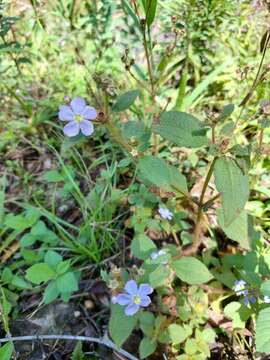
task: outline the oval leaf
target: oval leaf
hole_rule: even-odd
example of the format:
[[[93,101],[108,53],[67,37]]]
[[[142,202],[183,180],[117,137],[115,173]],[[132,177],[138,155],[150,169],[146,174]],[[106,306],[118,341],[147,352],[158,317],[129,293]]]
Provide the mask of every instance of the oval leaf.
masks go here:
[[[240,215],[243,210],[246,203],[249,197],[249,184],[248,177],[244,175],[242,171],[233,159],[225,157],[222,157],[217,160],[214,167],[215,183],[218,191],[221,193],[224,222],[224,226],[228,226]]]
[[[140,159],[138,167],[144,178],[156,186],[165,189],[165,190],[174,192],[178,190],[182,193],[187,193],[188,191],[187,187],[186,178],[181,174],[177,168],[168,164],[164,160],[151,156],[146,156]]]
[[[123,94],[118,98],[112,110],[115,112],[120,112],[126,110],[131,107],[131,106],[135,101],[138,96],[139,96],[140,92],[139,90],[132,90],[134,91],[130,91]]]
[[[218,222],[220,226],[224,232],[227,236],[229,238],[239,243],[243,249],[249,249],[252,241],[253,230],[252,219],[244,209],[239,216],[235,218],[231,224],[227,226],[225,226],[224,214],[222,209],[218,209]]]
[[[131,245],[131,249],[133,256],[137,257],[139,259],[143,260],[147,259],[152,252],[156,250],[156,246],[150,238],[144,234],[140,234],[134,238]]]
[[[144,0],[143,3],[145,11],[146,17],[146,21],[149,28],[152,24],[155,18],[157,6],[157,0]]]
[[[256,349],[259,353],[260,352],[270,353],[270,309],[268,306],[268,308],[261,310],[259,313],[256,325]]]
[[[30,267],[26,272],[26,279],[37,285],[43,282],[46,282],[50,280],[54,277],[55,273],[53,269],[48,265],[45,263],[39,263]]]
[[[144,359],[148,357],[149,356],[154,353],[157,347],[157,342],[147,337],[144,337],[140,343],[139,347],[140,359]]]
[[[197,259],[193,257],[184,257],[179,260],[175,261],[174,261],[172,265],[174,270],[175,270],[176,274],[182,281],[187,283],[191,285],[195,285],[205,283],[212,279],[214,277],[213,276],[202,262]]]
[[[6,343],[5,345],[1,346],[0,351],[0,359],[3,360],[9,360],[11,359],[14,348],[13,344],[10,342]]]
[[[156,126],[154,130],[160,135],[164,138],[168,140],[181,147],[194,148],[199,148],[207,144],[208,142],[205,132],[202,125],[198,119],[193,116],[183,112],[171,111],[162,114],[160,118],[160,124]]]
[[[113,340],[119,348],[125,341],[126,341],[131,334],[137,323],[138,319],[138,313],[133,316],[126,316],[124,312],[124,307],[123,307],[119,305],[112,305],[111,310],[111,316],[109,324],[109,331],[111,336]]]

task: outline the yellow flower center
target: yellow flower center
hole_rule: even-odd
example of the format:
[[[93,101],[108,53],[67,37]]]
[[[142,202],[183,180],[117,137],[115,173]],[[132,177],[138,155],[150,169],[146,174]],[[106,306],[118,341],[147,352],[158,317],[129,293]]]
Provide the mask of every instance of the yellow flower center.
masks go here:
[[[141,300],[140,296],[136,295],[138,296],[134,296],[133,300],[134,304],[139,305],[140,305],[141,301]]]
[[[79,123],[82,121],[83,121],[83,116],[79,114],[76,114],[75,117],[75,121]]]

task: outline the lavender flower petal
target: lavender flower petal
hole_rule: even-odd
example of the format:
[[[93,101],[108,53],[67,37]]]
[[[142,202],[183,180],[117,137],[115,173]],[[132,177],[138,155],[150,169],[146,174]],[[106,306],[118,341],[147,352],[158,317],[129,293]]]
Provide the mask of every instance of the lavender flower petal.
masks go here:
[[[151,294],[153,291],[153,289],[150,285],[146,284],[141,284],[139,287],[138,294],[141,298],[146,296],[147,295]]]
[[[79,134],[80,128],[79,123],[78,123],[74,121],[70,121],[69,123],[64,126],[63,130],[65,135],[69,137],[71,137],[75,136]]]
[[[73,121],[74,119],[74,114],[70,107],[66,105],[63,105],[59,107],[59,111],[58,116],[61,121]]]
[[[159,210],[158,210],[161,217],[166,220],[172,220],[173,216],[173,213],[168,210],[168,209],[160,207]]]
[[[85,107],[81,113],[81,114],[85,119],[89,120],[93,120],[97,118],[98,114],[95,108],[89,106],[85,106]]]
[[[130,295],[122,294],[118,294],[120,295],[117,295],[116,299],[116,303],[118,303],[118,304],[123,306],[128,305],[131,303],[132,303],[132,299]]]
[[[146,296],[141,298],[140,306],[145,307],[149,306],[151,302],[151,300],[149,296]]]
[[[244,303],[247,307],[249,305],[250,301],[249,302],[249,297],[244,297]]]
[[[86,106],[86,103],[84,99],[80,97],[78,97],[74,98],[71,102],[71,107],[74,112],[78,114],[82,114],[82,112]]]
[[[130,280],[126,283],[125,288],[126,292],[129,294],[134,296],[137,295],[138,289],[136,282],[134,280]]]
[[[81,130],[84,135],[87,136],[91,135],[94,131],[94,127],[92,123],[93,122],[91,122],[87,120],[84,120],[79,123],[80,127]]]
[[[138,311],[140,307],[139,305],[133,303],[129,305],[125,308],[125,313],[127,316],[131,316],[138,312]]]

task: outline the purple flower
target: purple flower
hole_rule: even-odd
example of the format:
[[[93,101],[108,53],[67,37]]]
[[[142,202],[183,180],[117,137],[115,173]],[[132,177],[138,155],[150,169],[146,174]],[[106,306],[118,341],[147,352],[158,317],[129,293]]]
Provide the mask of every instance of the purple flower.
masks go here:
[[[126,293],[122,293],[112,298],[112,302],[115,304],[118,304],[122,306],[126,306],[125,311],[126,316],[131,316],[139,311],[140,307],[147,307],[152,302],[149,296],[153,292],[153,288],[147,284],[141,284],[138,289],[137,283],[133,280],[131,280],[126,283],[125,288]]]
[[[173,213],[169,211],[169,210],[165,208],[159,207],[159,210],[158,211],[162,218],[168,220],[172,220],[173,216]]]
[[[247,296],[248,292],[249,291],[245,289],[247,284],[246,283],[244,280],[239,280],[235,281],[233,289],[235,291],[236,295],[240,296],[241,295]]]
[[[88,120],[93,120],[97,118],[97,112],[95,108],[86,105],[86,103],[84,99],[80,97],[76,97],[71,101],[70,105],[64,105],[60,106],[58,115],[60,120],[68,122],[64,127],[63,131],[66,136],[70,137],[77,136],[80,131],[86,136],[88,136],[92,134],[94,130],[93,123]]]
[[[244,297],[244,303],[247,307],[249,304],[254,304],[256,302],[256,298],[252,295],[250,295],[247,293]]]

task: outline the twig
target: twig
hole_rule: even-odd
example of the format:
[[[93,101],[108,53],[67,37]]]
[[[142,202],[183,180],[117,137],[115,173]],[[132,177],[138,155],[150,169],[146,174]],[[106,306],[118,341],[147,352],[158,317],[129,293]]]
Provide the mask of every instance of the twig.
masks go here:
[[[97,343],[105,346],[113,350],[131,360],[140,360],[136,357],[135,357],[123,349],[118,347],[105,335],[104,337],[100,338],[88,337],[84,336],[62,335],[34,335],[30,336],[22,336],[14,337],[2,338],[0,339],[0,343],[19,341],[31,341],[38,340],[36,341],[47,340],[71,340],[88,342]]]

